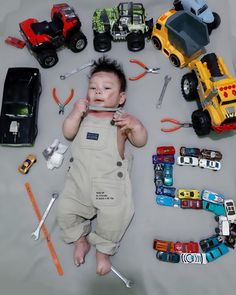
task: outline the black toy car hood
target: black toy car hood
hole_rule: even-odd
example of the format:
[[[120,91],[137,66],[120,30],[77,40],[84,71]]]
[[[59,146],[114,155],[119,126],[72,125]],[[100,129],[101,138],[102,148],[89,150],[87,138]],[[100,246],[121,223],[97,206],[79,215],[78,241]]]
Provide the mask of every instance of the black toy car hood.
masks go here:
[[[37,128],[33,126],[32,122],[32,118],[19,118],[9,117],[5,116],[4,121],[4,125],[1,119],[0,140],[0,144],[2,145],[15,146],[32,146],[34,143],[35,138],[37,134]],[[11,124],[19,126],[18,127],[18,132],[15,133],[10,131],[10,128]]]

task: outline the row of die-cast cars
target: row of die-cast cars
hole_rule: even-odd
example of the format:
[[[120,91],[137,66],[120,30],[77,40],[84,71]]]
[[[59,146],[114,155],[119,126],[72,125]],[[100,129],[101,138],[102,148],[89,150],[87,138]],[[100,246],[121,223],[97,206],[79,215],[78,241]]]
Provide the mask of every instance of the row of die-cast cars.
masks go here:
[[[212,150],[204,149],[201,150],[198,148],[181,147],[180,150],[180,155],[177,159],[177,164],[181,166],[194,166],[192,167],[198,166],[202,168],[205,168],[210,169],[216,171],[221,169],[221,165],[220,160],[222,159],[222,155],[221,152]]]

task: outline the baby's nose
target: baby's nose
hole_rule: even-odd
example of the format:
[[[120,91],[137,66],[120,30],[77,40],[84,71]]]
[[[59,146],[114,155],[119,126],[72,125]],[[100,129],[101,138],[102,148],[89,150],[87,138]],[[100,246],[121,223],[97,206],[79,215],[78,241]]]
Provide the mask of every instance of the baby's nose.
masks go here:
[[[96,88],[95,92],[96,94],[100,94],[102,92],[100,88]]]

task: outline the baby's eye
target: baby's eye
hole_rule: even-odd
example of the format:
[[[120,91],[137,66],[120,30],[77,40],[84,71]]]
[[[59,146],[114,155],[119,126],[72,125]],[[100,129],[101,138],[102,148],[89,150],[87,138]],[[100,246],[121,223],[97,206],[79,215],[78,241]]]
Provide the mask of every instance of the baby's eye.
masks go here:
[[[105,87],[106,91],[107,90],[111,89],[111,87]]]
[[[89,89],[94,90],[97,88],[90,86]]]

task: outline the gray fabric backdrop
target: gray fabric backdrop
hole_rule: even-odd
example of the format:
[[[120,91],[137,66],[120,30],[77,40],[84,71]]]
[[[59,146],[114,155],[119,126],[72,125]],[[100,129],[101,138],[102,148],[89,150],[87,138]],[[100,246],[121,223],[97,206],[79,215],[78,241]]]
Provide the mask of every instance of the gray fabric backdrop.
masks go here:
[[[0,52],[1,56],[0,93],[1,98],[6,72],[9,67],[27,66],[40,67],[43,90],[40,100],[39,119],[39,132],[33,148],[18,148],[0,147],[1,157],[0,200],[0,293],[5,295],[20,294],[76,295],[107,294],[162,294],[224,294],[231,295],[235,294],[235,265],[236,251],[231,250],[228,254],[214,262],[204,265],[191,265],[163,263],[156,260],[152,244],[154,238],[176,241],[200,240],[213,234],[216,224],[212,214],[205,211],[184,210],[174,208],[158,207],[155,202],[155,198],[151,157],[157,146],[173,144],[178,152],[180,145],[220,150],[223,154],[222,169],[218,172],[189,167],[174,167],[174,187],[206,189],[224,193],[226,197],[235,199],[236,184],[235,179],[235,132],[226,133],[222,135],[212,134],[203,138],[197,137],[192,129],[183,129],[171,134],[165,134],[160,131],[161,125],[160,120],[166,116],[189,122],[192,111],[196,109],[196,102],[185,102],[181,95],[180,84],[181,77],[187,70],[173,68],[166,57],[155,49],[151,43],[146,43],[146,49],[137,53],[128,52],[126,43],[113,43],[108,56],[122,61],[127,77],[141,72],[141,68],[128,62],[130,58],[138,58],[149,66],[161,68],[159,75],[148,75],[138,81],[128,83],[128,95],[126,110],[141,119],[149,131],[149,139],[147,145],[140,149],[130,148],[134,156],[132,178],[136,214],[122,241],[119,251],[112,259],[113,264],[136,283],[132,289],[127,289],[119,279],[112,273],[100,278],[95,272],[95,249],[91,250],[86,259],[86,264],[79,268],[74,267],[72,260],[73,247],[62,242],[56,220],[56,206],[53,207],[46,221],[46,225],[63,268],[64,277],[58,276],[43,236],[37,241],[32,240],[30,236],[38,222],[24,187],[24,182],[29,182],[41,212],[47,207],[52,191],[62,191],[65,175],[69,164],[70,150],[66,153],[63,165],[58,169],[52,171],[48,170],[42,152],[56,137],[63,143],[69,144],[63,137],[61,130],[63,120],[72,108],[73,101],[86,95],[87,81],[87,70],[73,76],[64,81],[59,80],[59,75],[86,63],[91,59],[102,55],[93,50],[91,22],[93,12],[96,8],[116,5],[120,1],[84,1],[68,1],[75,9],[81,18],[83,31],[88,39],[88,46],[83,52],[76,54],[66,49],[59,51],[59,64],[48,70],[42,69],[26,49],[17,49],[3,43],[8,34],[20,37],[18,23],[26,18],[34,17],[40,20],[49,20],[51,7],[54,1],[1,0],[0,23]],[[223,57],[230,71],[234,74],[235,60],[235,2],[231,0],[218,1],[208,0],[209,6],[221,16],[222,24],[210,37],[210,43],[206,48],[208,52],[215,52]],[[144,0],[144,4],[149,17],[156,19],[162,13],[172,7],[172,1],[156,0]],[[75,95],[72,102],[66,107],[65,115],[58,115],[58,109],[52,98],[52,87],[56,87],[58,95],[62,98],[68,97],[71,88],[75,88]],[[28,175],[18,174],[17,167],[29,153],[36,153],[38,160]],[[160,94],[165,74],[172,76],[160,111],[155,108],[155,103]]]

